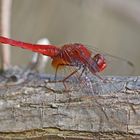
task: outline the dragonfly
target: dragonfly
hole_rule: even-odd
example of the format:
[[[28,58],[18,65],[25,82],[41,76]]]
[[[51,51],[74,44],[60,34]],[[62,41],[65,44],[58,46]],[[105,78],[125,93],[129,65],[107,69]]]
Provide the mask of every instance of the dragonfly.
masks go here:
[[[120,119],[115,117],[117,116],[112,116],[114,109],[111,113],[110,107],[114,106],[115,109],[118,103],[119,99],[110,93],[118,91],[123,88],[123,83],[124,79],[118,80],[111,78],[105,78],[100,74],[107,70],[112,71],[113,67],[118,73],[119,69],[122,74],[122,66],[124,66],[124,72],[129,71],[130,68],[133,72],[133,63],[129,61],[122,58],[105,53],[95,48],[79,43],[74,43],[66,44],[60,47],[53,45],[43,45],[28,43],[23,42],[0,36],[0,42],[6,44],[7,44],[29,50],[48,56],[52,59],[52,66],[56,69],[55,76],[54,80],[56,84],[61,82],[66,90],[68,85],[75,92],[70,92],[68,98],[66,93],[62,97],[58,95],[55,101],[56,105],[53,106],[57,107],[57,104],[65,103],[69,104],[67,105],[78,113],[76,114],[80,114],[81,108],[85,117],[89,121],[89,125],[98,120],[91,115],[96,114],[100,120],[105,120],[105,124],[106,123],[114,124],[112,125],[118,127],[122,125],[122,121],[118,120]],[[64,70],[64,75],[61,80],[57,80],[58,76],[58,70]],[[63,109],[67,109],[61,113],[61,112],[58,113],[66,116],[69,112],[66,107]],[[82,123],[78,121],[80,120],[79,116],[77,122],[79,126]],[[68,71],[66,75],[65,70]],[[126,99],[126,103],[127,101],[129,99]],[[107,101],[104,103],[105,99]],[[104,109],[107,108],[107,111]],[[128,104],[130,107],[129,103]],[[124,123],[125,125],[125,120]]]
[[[80,43],[74,43],[66,44],[60,47],[53,45],[41,45],[37,44],[27,43],[20,41],[15,40],[1,36],[0,37],[0,42],[4,44],[9,44],[9,45],[18,47],[42,54],[48,56],[52,59],[52,66],[56,69],[55,74],[55,82],[57,78],[57,73],[59,69],[61,69],[65,67],[70,67],[67,69],[70,69],[71,71],[61,80],[57,80],[60,82],[62,82],[66,90],[67,86],[66,83],[68,79],[69,79],[74,75],[78,73],[78,76],[76,76],[76,80],[77,78],[80,83],[85,83],[82,85],[88,86],[89,89],[92,89],[92,91],[96,89],[96,93],[100,92],[99,89],[97,91],[97,87],[99,87],[101,88],[101,86],[97,85],[97,84],[93,87],[91,83],[91,76],[88,76],[89,72],[93,77],[94,75],[94,79],[99,79],[104,83],[106,83],[105,81],[99,73],[103,72],[107,68],[111,61],[108,64],[108,57],[112,59],[113,57],[120,65],[120,60],[124,63],[122,64],[126,64],[130,67],[134,66],[133,65],[131,62],[124,59],[122,59],[118,57],[114,57],[108,54],[102,53],[101,51],[91,48],[93,49],[89,49],[88,46],[85,45]],[[113,89],[118,89],[112,84],[115,88]],[[96,84],[98,80],[95,81]],[[71,70],[71,66],[73,69]]]

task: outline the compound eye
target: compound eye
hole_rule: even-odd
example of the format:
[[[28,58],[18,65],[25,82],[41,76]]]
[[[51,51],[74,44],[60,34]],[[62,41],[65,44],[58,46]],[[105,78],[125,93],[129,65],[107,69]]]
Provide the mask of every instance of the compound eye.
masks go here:
[[[96,54],[93,58],[93,59],[96,63],[98,67],[98,71],[103,71],[106,67],[107,66],[105,58],[100,54]]]

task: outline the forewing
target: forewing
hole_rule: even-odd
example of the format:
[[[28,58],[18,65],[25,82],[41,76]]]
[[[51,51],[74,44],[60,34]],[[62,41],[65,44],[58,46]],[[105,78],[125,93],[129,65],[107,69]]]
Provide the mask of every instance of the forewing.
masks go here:
[[[104,57],[107,63],[107,67],[105,69],[101,74],[106,75],[116,75],[123,76],[132,75],[134,72],[134,66],[132,62],[124,58],[122,58],[118,56],[114,56],[108,53],[104,52],[99,49],[89,45],[86,45],[88,48],[92,53],[92,57],[93,57],[97,54],[102,54]]]

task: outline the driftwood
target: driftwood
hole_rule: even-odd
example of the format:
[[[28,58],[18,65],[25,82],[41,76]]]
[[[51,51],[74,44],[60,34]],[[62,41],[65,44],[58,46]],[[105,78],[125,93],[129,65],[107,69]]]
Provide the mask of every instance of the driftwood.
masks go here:
[[[46,75],[42,75],[34,72],[27,71],[23,73],[23,71],[19,69],[15,68],[8,71],[0,75],[0,139],[43,139],[100,139],[140,139],[140,77],[116,77],[113,79],[119,79],[124,80],[123,84],[123,88],[121,88],[121,91],[103,94],[89,95],[88,97],[87,93],[80,93],[85,91],[62,90],[55,87],[56,83],[49,82],[50,76]]]

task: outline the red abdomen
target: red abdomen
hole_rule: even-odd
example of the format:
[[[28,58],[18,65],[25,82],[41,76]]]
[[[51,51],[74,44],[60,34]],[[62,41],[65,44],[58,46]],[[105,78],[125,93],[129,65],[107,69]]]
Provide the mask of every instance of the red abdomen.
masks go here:
[[[18,47],[25,49],[30,50],[34,52],[35,52],[45,55],[52,57],[56,56],[59,52],[60,50],[61,49],[57,47],[52,45],[46,45],[32,44],[19,41],[18,41],[4,37],[0,36],[0,42],[6,44],[7,44]]]

